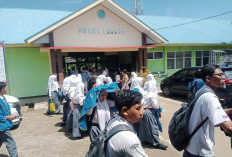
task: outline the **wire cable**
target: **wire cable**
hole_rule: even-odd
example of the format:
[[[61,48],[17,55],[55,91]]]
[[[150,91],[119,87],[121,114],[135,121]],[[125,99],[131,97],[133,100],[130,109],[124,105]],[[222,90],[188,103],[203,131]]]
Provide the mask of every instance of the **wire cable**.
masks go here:
[[[197,20],[196,20],[189,22],[184,23],[176,25],[175,25],[164,27],[154,29],[154,30],[158,30],[171,28],[185,25],[194,23],[209,19],[213,18],[227,14],[232,13],[232,11],[230,11],[216,15],[204,18]]]

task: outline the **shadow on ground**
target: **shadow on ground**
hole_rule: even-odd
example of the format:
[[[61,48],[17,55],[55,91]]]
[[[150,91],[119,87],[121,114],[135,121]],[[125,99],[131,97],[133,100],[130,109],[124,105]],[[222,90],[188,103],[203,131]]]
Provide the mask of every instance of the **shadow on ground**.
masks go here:
[[[0,157],[9,157],[9,156],[4,154],[0,154]]]

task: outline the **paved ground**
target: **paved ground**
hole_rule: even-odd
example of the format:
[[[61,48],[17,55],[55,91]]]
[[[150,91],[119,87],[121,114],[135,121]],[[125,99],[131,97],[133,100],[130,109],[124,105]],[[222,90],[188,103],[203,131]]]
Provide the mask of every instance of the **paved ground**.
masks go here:
[[[75,156],[80,157],[84,156],[88,149],[90,142],[88,137],[78,140],[74,140],[70,138],[71,134],[64,128],[60,126],[61,122],[62,115],[46,115],[46,102],[38,104],[35,104],[35,109],[33,110],[23,106],[23,120],[19,127],[12,131],[13,136],[17,144],[18,152],[20,157],[70,157]],[[164,98],[161,93],[159,95],[159,102],[164,107],[163,111],[161,121],[163,125],[164,132],[160,134],[161,141],[169,146],[166,151],[154,149],[146,145],[144,145],[145,150],[148,155],[152,157],[178,157],[182,156],[182,152],[176,151],[171,145],[168,138],[167,127],[173,113],[180,107],[181,101],[185,100],[181,97]],[[215,150],[216,156],[221,157],[231,157],[232,152],[230,146],[229,138],[225,137],[223,133],[218,129],[216,131],[216,141]],[[0,150],[0,157],[7,157],[8,154],[4,144]]]

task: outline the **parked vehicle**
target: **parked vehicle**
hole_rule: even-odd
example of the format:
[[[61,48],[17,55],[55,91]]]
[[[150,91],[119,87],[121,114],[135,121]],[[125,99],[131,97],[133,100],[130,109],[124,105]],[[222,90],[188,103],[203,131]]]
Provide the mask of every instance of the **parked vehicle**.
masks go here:
[[[194,74],[197,70],[203,68],[201,67],[191,67],[189,68],[184,68],[180,70],[168,77],[161,81],[160,87],[162,91],[165,96],[169,96],[174,93],[176,94],[185,95],[187,96],[188,92],[188,84],[193,80],[194,76]],[[221,99],[226,99],[232,96],[232,66],[220,66],[226,78],[224,87],[220,88],[216,91],[217,96]]]
[[[13,96],[8,95],[4,95],[7,101],[10,106],[11,112],[15,117],[12,121],[13,122],[13,126],[16,127],[20,124],[22,120],[21,105],[19,103],[19,99]]]

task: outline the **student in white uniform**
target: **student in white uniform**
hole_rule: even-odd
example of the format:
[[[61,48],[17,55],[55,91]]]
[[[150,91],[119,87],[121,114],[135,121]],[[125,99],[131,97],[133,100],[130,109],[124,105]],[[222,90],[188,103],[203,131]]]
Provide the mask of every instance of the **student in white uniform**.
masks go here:
[[[71,75],[70,78],[70,86],[68,94],[69,104],[68,103],[67,113],[66,128],[70,130],[71,128],[72,130],[73,120],[73,112],[75,107],[74,104],[74,95],[76,91],[77,83],[78,85],[78,80],[76,75]],[[80,76],[80,74],[77,75]]]
[[[99,75],[96,80],[96,87],[102,85],[104,85],[106,81],[106,76],[104,75]]]
[[[55,108],[57,110],[53,113],[57,113],[55,114],[61,113],[61,111],[60,102],[58,98],[59,86],[57,80],[56,75],[50,75],[49,77],[48,84],[49,100],[50,103],[51,98],[55,104]],[[47,112],[49,115],[50,111],[50,104],[48,104],[48,110]]]
[[[136,73],[134,72],[132,72],[131,75],[129,82],[130,84],[130,90],[133,90],[135,85],[135,80],[137,77]]]
[[[151,144],[154,148],[166,150],[167,146],[161,143],[160,139],[159,138],[159,123],[161,127],[161,123],[159,121],[157,114],[160,114],[159,110],[158,97],[156,87],[156,82],[154,77],[152,74],[148,74],[150,75],[147,75],[147,81],[144,85],[144,103],[143,107],[145,110],[142,120],[134,125],[138,136],[141,141],[142,142]]]
[[[194,108],[190,117],[189,126],[189,133],[192,133],[195,128],[203,121],[208,118],[200,129],[194,134],[189,143],[183,155],[184,157],[201,156],[210,157],[215,156],[213,151],[213,147],[215,144],[214,136],[215,131],[215,127],[220,126],[227,134],[232,135],[232,123],[228,116],[222,108],[218,98],[214,93],[217,88],[223,86],[225,81],[225,77],[221,69],[216,65],[206,65],[201,70],[202,74],[202,78],[206,84],[195,94],[197,95],[202,89],[207,88],[212,91],[201,95],[196,102]]]
[[[108,94],[106,90],[104,89],[100,91],[98,103],[97,103],[96,107],[95,107],[86,114],[89,115],[90,115],[90,120],[92,124],[91,123],[90,135],[90,139],[92,142],[92,139],[97,138],[95,137],[99,135],[99,133],[103,131],[107,122],[111,119],[109,106],[106,99]]]
[[[143,83],[143,77],[136,77],[134,81],[134,88],[131,90],[138,90],[143,96],[145,93],[143,87],[142,89]]]
[[[141,101],[143,96],[139,92],[131,91],[127,91],[129,90],[125,91],[122,91],[118,93],[116,97],[116,101],[115,105],[119,112],[119,115],[109,121],[109,123],[107,127],[107,131],[120,124],[124,124],[128,126],[133,130],[133,128],[132,124],[138,122],[142,119],[144,110],[143,109]],[[110,139],[107,143],[106,148],[106,157],[147,157],[147,155],[141,145],[141,143],[137,136],[135,132],[131,131],[122,131],[117,133],[113,136]]]
[[[69,103],[68,94],[70,87],[70,77],[66,77],[63,81],[62,89],[61,90],[64,97],[65,101],[63,104],[63,112],[62,125],[66,125],[67,113],[68,105]]]
[[[77,79],[76,91],[75,92],[73,96],[74,106],[73,115],[73,119],[72,136],[75,138],[81,138],[81,133],[79,127],[79,119],[82,108],[84,102],[83,102],[85,98],[84,92],[85,88],[85,86],[83,82],[82,81],[81,75],[79,74],[78,74],[76,79]]]

